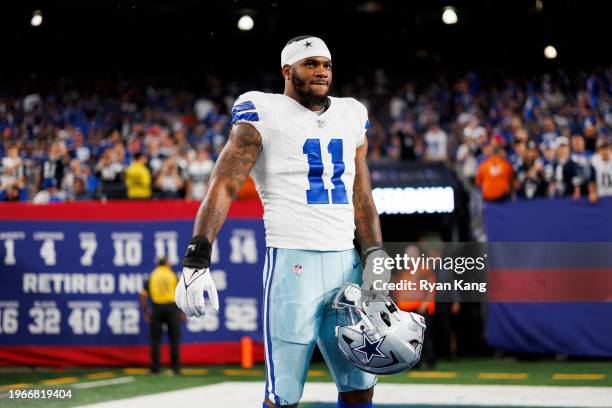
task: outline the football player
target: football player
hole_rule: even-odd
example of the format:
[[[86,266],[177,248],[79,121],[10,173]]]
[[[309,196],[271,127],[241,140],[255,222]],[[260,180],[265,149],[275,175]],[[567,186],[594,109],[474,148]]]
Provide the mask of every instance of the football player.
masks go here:
[[[359,283],[363,290],[370,291],[375,280],[389,281],[389,271],[372,271],[372,257],[384,256],[379,219],[372,197],[370,177],[366,162],[368,117],[367,109],[355,99],[328,97],[332,79],[332,59],[329,49],[319,37],[303,36],[288,41],[281,54],[281,64],[284,86],[284,94],[248,92],[237,98],[232,111],[232,128],[228,142],[217,161],[211,176],[208,192],[200,207],[195,221],[194,234],[185,256],[183,273],[176,291],[177,304],[188,316],[202,316],[205,312],[203,292],[208,292],[213,309],[219,308],[217,294],[209,271],[211,246],[224,221],[231,203],[251,172],[264,208],[267,252],[263,275],[264,293],[263,321],[266,371],[265,407],[295,407],[300,399],[314,347],[317,343],[339,390],[338,407],[371,407],[376,376],[352,366],[341,353],[335,334],[336,319],[332,305],[335,295],[346,282]],[[362,258],[354,248],[353,238],[358,240],[363,251]],[[360,265],[363,257],[365,268]]]
[[[593,203],[598,201],[599,197],[612,196],[612,155],[611,144],[605,140],[601,140],[598,144],[597,154],[592,158],[591,165],[591,178],[589,184],[589,201]]]

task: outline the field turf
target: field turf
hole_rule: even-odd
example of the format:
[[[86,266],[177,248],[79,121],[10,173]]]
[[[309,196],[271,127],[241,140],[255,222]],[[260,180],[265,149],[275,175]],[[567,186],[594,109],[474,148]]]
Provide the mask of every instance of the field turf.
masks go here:
[[[63,369],[47,368],[0,368],[0,407],[67,407],[187,388],[229,381],[264,381],[264,369],[262,365],[257,365],[251,369],[242,369],[236,366],[184,367],[182,374],[176,377],[165,371],[158,375],[151,375],[146,368],[67,368]],[[435,370],[416,369],[402,374],[378,378],[380,383],[433,384],[477,384],[584,386],[612,387],[612,361],[564,362],[547,360],[526,362],[522,361],[486,359],[465,359],[457,361],[440,363]],[[10,390],[39,390],[44,389],[72,390],[72,399],[8,399]],[[320,382],[332,382],[331,377],[324,364],[312,364],[307,381]],[[303,405],[310,408],[327,408],[333,405],[315,404]]]

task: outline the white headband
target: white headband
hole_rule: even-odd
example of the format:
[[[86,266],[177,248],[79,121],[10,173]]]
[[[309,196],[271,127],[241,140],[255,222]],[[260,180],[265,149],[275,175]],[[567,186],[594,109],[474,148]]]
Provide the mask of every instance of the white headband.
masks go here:
[[[317,56],[326,57],[331,60],[331,54],[324,41],[316,37],[309,37],[307,38],[293,42],[285,46],[281,53],[281,68],[285,65],[291,65],[305,58],[313,57]]]

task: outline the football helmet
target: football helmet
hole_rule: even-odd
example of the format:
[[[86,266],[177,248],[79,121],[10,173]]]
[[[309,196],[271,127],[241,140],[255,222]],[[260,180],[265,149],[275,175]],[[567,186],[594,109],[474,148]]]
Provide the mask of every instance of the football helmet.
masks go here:
[[[420,359],[426,325],[423,317],[415,313],[405,312],[399,309],[389,296],[380,293],[362,291],[358,285],[351,283],[346,283],[335,296],[333,307],[336,311],[337,322],[336,333],[339,347],[343,354],[353,365],[362,370],[374,374],[392,374],[404,371],[415,365]]]

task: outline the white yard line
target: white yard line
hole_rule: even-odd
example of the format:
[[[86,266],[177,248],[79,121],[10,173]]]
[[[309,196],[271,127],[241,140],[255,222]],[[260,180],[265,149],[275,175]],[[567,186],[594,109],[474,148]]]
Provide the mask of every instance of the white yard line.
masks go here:
[[[378,384],[375,390],[374,404],[419,404],[467,406],[526,406],[588,408],[612,407],[612,387],[588,387],[485,385],[439,385],[417,384]],[[254,382],[226,382],[222,383],[101,403],[85,406],[89,408],[130,408],[141,406],[149,408],[166,408],[170,406],[220,406],[228,408],[260,407],[265,387],[264,383]],[[307,383],[304,391],[303,402],[336,402],[337,394],[335,387],[332,383]]]
[[[69,386],[72,388],[81,389],[86,389],[99,387],[104,386],[122,384],[132,382],[134,381],[134,377],[130,376],[114,378],[109,379],[101,380],[86,382],[77,383]]]

